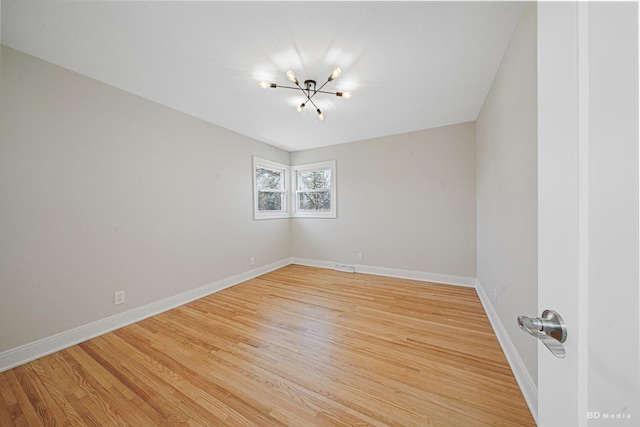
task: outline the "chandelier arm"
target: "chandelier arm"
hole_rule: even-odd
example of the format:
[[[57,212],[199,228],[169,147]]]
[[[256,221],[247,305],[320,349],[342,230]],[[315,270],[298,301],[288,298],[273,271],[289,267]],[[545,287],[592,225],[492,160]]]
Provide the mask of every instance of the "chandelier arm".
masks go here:
[[[323,86],[319,86],[321,87],[317,89],[316,92],[320,92],[323,87],[331,81],[332,80],[328,80],[323,84],[321,85]]]
[[[336,92],[332,92],[326,91],[318,90],[315,92],[319,93],[330,94],[335,95],[338,93]]]
[[[309,102],[311,102],[315,109],[318,110],[318,108],[315,103],[311,100],[312,99],[308,97]]]
[[[312,98],[315,94],[315,91],[314,94],[310,96],[309,97],[310,89],[305,89],[300,86],[299,82],[296,81],[296,86],[297,84],[298,90],[299,88],[310,102],[311,100],[311,96]],[[311,103],[315,106],[315,104]]]
[[[279,85],[277,85],[277,88],[282,88],[296,90],[300,90],[309,98],[310,98],[314,97],[316,93],[320,93],[327,94],[336,95],[337,93],[338,92],[333,92],[320,90],[316,90],[313,94],[314,95],[308,95],[306,90],[300,87],[294,87]]]
[[[311,91],[306,90],[299,85],[295,87],[291,86],[277,85],[277,88],[282,88],[296,90],[301,90],[305,95],[309,99],[313,98],[317,93],[322,93],[327,94],[336,95],[337,92],[326,91],[320,90],[330,81],[327,81],[318,89],[314,91],[312,95],[309,95],[308,92],[312,92]]]
[[[317,93],[332,93],[330,92],[323,91],[321,90],[329,81],[325,82],[319,89],[315,89],[310,97],[308,96],[310,101]],[[315,104],[314,105],[315,107]]]
[[[318,93],[317,89],[316,91],[314,91],[312,95],[307,94],[307,98],[310,100]]]
[[[305,91],[302,87],[298,86],[298,87],[285,86],[281,85],[277,85],[277,88],[281,88],[297,90],[302,90],[303,92]]]
[[[315,91],[310,97],[309,93],[310,91],[303,89],[298,83],[297,87],[287,86],[277,85],[277,88],[282,88],[294,90],[299,90],[304,94],[306,98],[310,101],[317,91]],[[315,104],[311,103],[315,106]]]

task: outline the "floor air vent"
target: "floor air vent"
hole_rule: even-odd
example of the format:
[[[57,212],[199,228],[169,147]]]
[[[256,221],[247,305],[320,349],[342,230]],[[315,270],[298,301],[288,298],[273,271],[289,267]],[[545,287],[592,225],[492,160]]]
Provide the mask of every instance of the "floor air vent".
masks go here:
[[[335,264],[334,270],[338,271],[352,273],[356,272],[355,271],[355,266],[353,265],[339,264]]]

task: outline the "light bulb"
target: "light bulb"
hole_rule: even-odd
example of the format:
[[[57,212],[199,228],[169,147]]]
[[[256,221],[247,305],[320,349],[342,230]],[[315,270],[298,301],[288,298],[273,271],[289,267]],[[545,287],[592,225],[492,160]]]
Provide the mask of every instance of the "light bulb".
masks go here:
[[[301,112],[304,108],[305,107],[305,103],[303,103],[296,107],[297,112]]]
[[[320,109],[317,109],[318,117],[320,121],[324,121],[324,116]]]
[[[335,67],[328,79],[330,81],[331,81],[341,76],[342,71],[339,67]]]
[[[274,83],[269,83],[265,81],[261,81],[257,83],[260,88],[270,88],[268,87],[274,88],[278,86]]]
[[[352,97],[352,93],[350,92],[336,92],[336,96],[345,98],[346,99],[351,99]]]
[[[296,84],[298,83],[298,81],[296,77],[294,72],[291,70],[289,70],[286,74],[288,80]]]

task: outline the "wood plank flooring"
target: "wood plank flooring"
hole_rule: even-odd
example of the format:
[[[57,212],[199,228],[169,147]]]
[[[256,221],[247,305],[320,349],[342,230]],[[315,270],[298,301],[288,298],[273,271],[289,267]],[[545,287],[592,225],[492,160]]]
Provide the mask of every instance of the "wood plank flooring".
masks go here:
[[[534,422],[479,301],[474,289],[291,265],[188,304],[0,374],[0,425],[147,426],[199,425],[204,426],[367,426],[535,426]]]

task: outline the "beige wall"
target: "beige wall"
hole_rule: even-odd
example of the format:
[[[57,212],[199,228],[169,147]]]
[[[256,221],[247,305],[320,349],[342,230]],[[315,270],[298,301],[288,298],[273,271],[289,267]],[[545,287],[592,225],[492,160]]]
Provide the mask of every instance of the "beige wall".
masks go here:
[[[188,116],[2,46],[1,55],[0,90],[0,352],[165,298],[290,256],[288,220],[252,221],[252,154],[288,163],[289,153]],[[114,306],[114,291],[126,290],[126,304]],[[249,266],[249,257],[255,256],[256,266]]]
[[[516,30],[476,123],[477,160],[476,164],[477,200],[477,278],[523,362],[533,382],[537,380],[537,341],[518,329],[516,319],[519,314],[537,316],[537,269],[537,131],[536,10],[534,5],[529,3]]]
[[[291,160],[293,165],[333,159],[337,160],[337,219],[292,218],[292,256],[314,260],[381,267],[412,271],[475,278],[475,170],[474,123],[470,122],[433,129],[292,153]],[[358,252],[363,254],[362,262],[355,259]]]
[[[5,351],[131,310],[291,256],[355,264],[355,252],[363,253],[363,265],[475,278],[475,240],[474,123],[468,123],[291,154],[188,116],[8,48],[2,47],[0,101],[0,214],[0,284],[3,296],[0,300],[0,351]],[[299,164],[334,158],[338,161],[338,219],[252,220],[251,163],[253,154],[284,163]],[[113,293],[125,289],[127,303],[117,306],[113,305]],[[255,257],[257,266],[249,266],[249,257]]]

